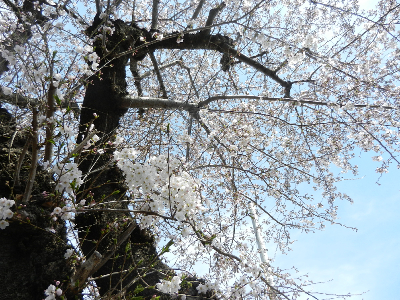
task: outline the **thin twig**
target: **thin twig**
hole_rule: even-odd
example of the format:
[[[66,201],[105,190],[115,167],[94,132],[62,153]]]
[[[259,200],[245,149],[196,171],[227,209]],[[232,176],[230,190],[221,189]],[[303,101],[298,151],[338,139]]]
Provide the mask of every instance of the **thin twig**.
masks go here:
[[[158,67],[158,64],[153,52],[150,52],[149,55],[154,67],[154,70],[156,74],[160,86],[161,94],[162,92],[162,97],[166,99],[168,98],[165,87],[160,71]]]
[[[38,122],[37,120],[38,116],[38,112],[36,107],[33,107],[32,129],[32,134],[31,138],[32,142],[32,154],[31,165],[29,175],[22,202],[25,203],[29,200],[31,195],[33,186],[35,180],[38,158]]]
[[[137,226],[136,222],[132,222],[124,232],[119,235],[117,243],[113,246],[113,248],[107,256],[104,256],[92,270],[88,276],[89,276],[95,273],[110,259],[119,248],[130,236],[133,231]]]
[[[19,178],[20,172],[24,158],[27,152],[29,147],[32,142],[31,138],[29,138],[26,142],[22,151],[19,158],[18,162],[16,166],[14,177],[14,186],[19,186],[20,182],[19,183]]]

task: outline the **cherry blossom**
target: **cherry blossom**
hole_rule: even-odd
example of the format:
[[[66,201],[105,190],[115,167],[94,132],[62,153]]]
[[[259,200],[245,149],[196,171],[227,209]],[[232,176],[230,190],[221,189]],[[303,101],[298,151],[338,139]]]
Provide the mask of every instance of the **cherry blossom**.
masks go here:
[[[30,137],[37,149],[37,164],[48,170],[53,190],[45,197],[51,206],[45,209],[53,234],[59,224],[67,224],[72,237],[75,229],[74,219],[81,214],[116,214],[103,225],[101,239],[111,236],[117,241],[130,220],[143,230],[151,231],[161,254],[163,241],[170,239],[173,243],[169,250],[174,258],[171,268],[192,272],[195,265],[207,265],[206,283],[197,285],[198,294],[214,291],[221,299],[274,299],[278,296],[295,299],[308,292],[309,283],[280,269],[268,257],[265,243],[274,244],[277,252],[286,253],[293,242],[292,231],[311,233],[324,228],[327,224],[340,225],[340,201],[352,201],[351,197],[338,190],[339,182],[357,177],[358,168],[353,161],[357,151],[368,152],[377,166],[375,170],[380,176],[399,166],[400,125],[399,102],[399,7],[395,1],[381,1],[373,11],[365,11],[354,1],[336,3],[297,0],[279,1],[236,1],[214,2],[166,1],[157,6],[159,1],[124,1],[105,3],[101,1],[65,3],[57,1],[33,2],[32,11],[23,12],[6,3],[1,10],[1,55],[8,68],[1,73],[1,99],[16,118],[16,132]],[[186,298],[180,292],[183,276],[170,273],[156,285],[157,291]],[[19,213],[14,201],[0,198],[0,228],[7,230]],[[63,291],[51,284],[45,292],[48,300],[63,295]],[[75,251],[69,248],[63,256],[67,260]],[[79,231],[76,245],[84,242]],[[39,109],[37,120],[32,108]],[[103,186],[107,193],[96,192]],[[103,178],[114,173],[112,180]]]

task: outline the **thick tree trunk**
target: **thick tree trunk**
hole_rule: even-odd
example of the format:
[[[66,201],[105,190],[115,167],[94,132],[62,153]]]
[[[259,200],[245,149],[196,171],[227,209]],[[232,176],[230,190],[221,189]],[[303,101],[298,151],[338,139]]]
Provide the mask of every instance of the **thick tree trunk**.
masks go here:
[[[0,300],[7,300],[22,299],[31,300],[44,299],[44,290],[51,284],[55,284],[55,281],[60,281],[64,286],[73,271],[64,257],[67,248],[66,229],[64,223],[55,223],[51,221],[50,214],[52,209],[51,204],[46,202],[41,193],[51,190],[51,179],[46,172],[38,170],[35,183],[33,187],[32,196],[28,203],[16,203],[18,216],[22,222],[14,221],[5,229],[0,231]],[[11,115],[4,109],[0,107],[0,198],[15,199],[22,199],[31,161],[29,152],[23,162],[20,175],[21,180],[19,185],[13,186],[15,168],[27,140],[26,136],[15,134],[16,130]],[[54,234],[44,228],[54,228]]]

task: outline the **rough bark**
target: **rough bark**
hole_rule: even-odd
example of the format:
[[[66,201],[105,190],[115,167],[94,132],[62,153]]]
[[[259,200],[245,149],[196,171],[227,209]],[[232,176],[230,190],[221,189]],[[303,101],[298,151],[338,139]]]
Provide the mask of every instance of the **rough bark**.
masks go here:
[[[36,178],[31,197],[28,203],[17,202],[22,196],[28,175],[31,158],[29,153],[25,154],[20,175],[20,184],[13,186],[15,168],[27,140],[28,135],[23,135],[17,132],[12,117],[4,108],[0,108],[0,198],[17,199],[16,203],[17,217],[21,222],[14,221],[5,229],[0,231],[0,300],[23,299],[43,299],[45,289],[56,281],[61,281],[61,286],[65,286],[73,270],[69,263],[64,257],[67,247],[66,230],[64,222],[55,223],[51,221],[50,214],[54,203],[50,203],[43,197],[42,191],[51,191],[52,187],[50,175],[39,169]],[[54,228],[55,233],[51,233],[44,228]]]

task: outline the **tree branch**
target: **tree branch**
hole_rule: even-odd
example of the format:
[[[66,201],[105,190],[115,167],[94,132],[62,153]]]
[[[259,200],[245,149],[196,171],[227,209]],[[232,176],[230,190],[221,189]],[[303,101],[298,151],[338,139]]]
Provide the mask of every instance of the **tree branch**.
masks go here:
[[[276,82],[284,88],[284,95],[286,98],[290,98],[290,91],[293,84],[289,81],[285,81],[278,76],[274,71],[268,68],[251,58],[241,53],[233,47],[233,40],[226,36],[219,34],[213,35],[205,34],[207,28],[195,34],[187,33],[184,34],[182,43],[176,43],[175,38],[179,37],[183,33],[175,33],[168,35],[162,40],[157,40],[154,38],[149,38],[148,42],[133,49],[120,53],[116,58],[132,53],[137,52],[138,57],[148,51],[153,51],[157,49],[170,49],[193,50],[197,49],[202,50],[214,50],[221,53],[225,53],[251,66],[260,72],[264,74]]]
[[[24,158],[32,141],[31,139],[28,139],[25,144],[20,155],[18,162],[16,165],[16,167],[14,175],[14,186],[18,186],[20,185],[19,178],[20,172]]]
[[[150,52],[149,55],[154,67],[154,70],[156,74],[160,86],[161,94],[162,92],[162,97],[166,99],[168,98],[163,80],[159,69],[157,61],[154,55],[154,52]]]
[[[249,95],[226,95],[214,96],[207,99],[196,104],[189,103],[185,101],[178,101],[159,98],[147,97],[133,97],[129,95],[123,98],[121,108],[147,108],[170,109],[182,110],[187,111],[194,116],[198,113],[199,110],[205,107],[212,102],[223,99],[256,99],[276,102],[274,101],[293,103],[294,105],[299,104],[307,104],[334,107],[338,106],[345,109],[346,105],[319,101],[306,100],[295,98],[277,98]],[[390,109],[399,109],[393,106],[356,104],[352,106],[355,108]]]
[[[49,122],[46,127],[46,138],[45,145],[44,162],[50,162],[53,152],[53,141],[52,143],[54,128],[54,124],[51,122]],[[56,91],[56,89],[51,81],[48,93],[47,102],[46,119],[51,120],[54,116],[55,109],[54,104],[54,98]],[[53,72],[53,68],[51,65],[51,73],[50,77],[52,81]]]
[[[165,99],[160,98],[144,97],[139,97],[125,96],[122,100],[122,108],[152,108],[171,109],[184,110],[190,112],[196,112],[200,109],[196,105],[181,101],[176,101]]]
[[[152,15],[152,21],[151,28],[152,30],[156,30],[158,26],[158,10],[159,0],[153,0]]]
[[[198,16],[205,2],[205,0],[200,0],[200,1],[197,7],[196,8],[195,12],[194,12],[192,17],[191,20],[195,20]]]
[[[27,183],[23,197],[23,203],[27,203],[29,201],[32,191],[33,185],[35,181],[37,167],[38,155],[38,119],[37,121],[38,116],[38,112],[36,107],[33,108],[32,127],[32,134],[31,138],[32,144],[32,154],[31,165],[28,178]]]
[[[91,276],[102,258],[102,256],[98,251],[94,251],[94,253],[79,267],[78,268],[73,276],[72,275],[70,286],[71,289],[78,293],[86,283],[88,277]]]
[[[100,1],[101,0],[95,0],[96,8],[96,13],[99,14],[102,12],[102,5]]]
[[[198,103],[198,109],[208,105],[211,102],[223,99],[257,99],[261,100],[274,101],[287,102],[296,104],[310,104],[315,105],[330,106],[334,107],[335,106],[344,107],[345,105],[328,102],[317,101],[311,100],[306,100],[307,98],[300,99],[298,98],[279,98],[269,97],[250,95],[222,95],[218,96],[214,96],[207,99]],[[387,106],[359,104],[355,104],[354,107],[357,108],[374,108],[393,109],[397,108],[392,106]]]
[[[4,94],[2,90],[0,90],[0,101],[2,101],[9,104],[17,106],[20,108],[28,108],[39,105],[41,101],[38,99],[33,99],[28,97],[22,96],[22,95],[18,93],[14,93],[10,95],[8,95]],[[61,108],[66,108],[70,107],[71,111],[72,109],[78,116],[80,113],[80,109],[77,103],[75,102],[71,102],[69,103],[65,101],[63,102],[62,103]]]
[[[140,80],[153,74],[154,71],[155,73],[155,69],[146,72],[141,75],[140,76],[137,70],[137,62],[136,64],[136,69],[133,70],[136,70],[136,75],[134,75],[136,80],[137,77]],[[182,60],[175,60],[170,63],[159,66],[158,67],[159,71],[160,70],[179,64],[182,65]],[[131,73],[132,71],[132,65],[131,67]],[[135,61],[134,59],[130,61]]]
[[[117,9],[122,2],[122,0],[115,0],[114,3],[115,9]]]
[[[366,20],[369,22],[374,23],[374,25],[376,25],[380,26],[390,35],[395,39],[398,41],[400,40],[388,30],[384,25],[380,23],[383,19],[385,17],[392,11],[399,7],[400,5],[400,4],[392,8],[383,16],[377,21],[373,21],[372,19],[368,18],[357,13],[355,13],[349,10],[346,10],[336,6],[323,3],[314,1],[315,0],[310,0],[310,2],[316,5],[319,5],[327,7],[334,10],[338,10],[342,12],[350,14]]]
[[[134,83],[137,89],[138,95],[140,97],[144,96],[143,95],[143,91],[141,85],[141,81],[143,77],[139,75],[137,65],[137,60],[133,59],[130,59],[130,70],[134,78]]]
[[[117,242],[114,246],[112,250],[108,255],[104,257],[98,262],[96,266],[95,265],[89,275],[90,276],[100,269],[114,254],[117,250],[130,236],[133,231],[137,226],[137,224],[133,222],[128,227],[118,238]]]
[[[214,20],[219,13],[226,7],[226,4],[223,2],[215,8],[211,9],[205,26],[208,29],[206,29],[201,32],[205,35],[209,35],[211,30],[210,26],[213,24]]]

